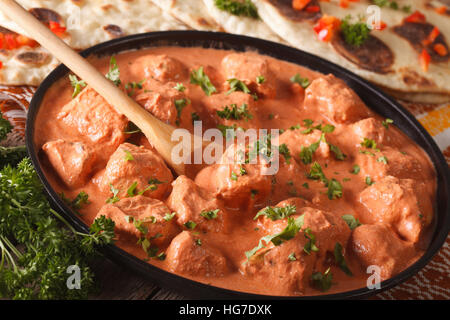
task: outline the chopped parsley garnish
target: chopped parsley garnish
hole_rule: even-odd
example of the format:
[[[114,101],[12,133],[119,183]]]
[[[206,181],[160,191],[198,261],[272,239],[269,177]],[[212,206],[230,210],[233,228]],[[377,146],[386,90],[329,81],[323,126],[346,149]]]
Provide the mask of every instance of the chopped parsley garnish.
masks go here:
[[[272,207],[268,206],[258,212],[256,216],[255,215],[254,220],[258,219],[261,216],[265,216],[273,221],[284,219],[296,213],[296,206],[294,205],[287,205],[284,207]]]
[[[247,104],[243,103],[239,108],[236,104],[231,104],[229,108],[229,106],[225,106],[223,110],[218,110],[216,111],[218,116],[223,119],[230,120],[241,120],[243,119],[248,120],[253,118],[253,116],[249,113]]]
[[[235,172],[232,171],[230,176],[231,180],[236,181],[238,180],[238,178]]]
[[[330,149],[334,154],[336,159],[339,160],[344,161],[347,156],[336,146],[328,142]]]
[[[361,150],[360,148],[359,153],[362,154],[363,154],[371,156],[375,156],[376,155],[372,152],[365,150]]]
[[[125,161],[133,161],[134,159],[134,158],[130,151],[128,150],[124,150],[125,155],[124,158]]]
[[[176,124],[179,125],[179,120],[181,116],[182,110],[190,103],[189,99],[183,98],[182,99],[178,99],[174,101],[175,107],[177,111],[177,117]]]
[[[195,227],[198,225],[196,223],[192,221],[189,221],[185,223],[184,226],[188,229],[192,230],[196,228]]]
[[[361,225],[361,224],[358,219],[356,219],[353,215],[347,214],[348,215],[343,215],[342,218],[347,224],[351,230],[353,230],[359,226]]]
[[[255,197],[259,192],[258,190],[252,189],[251,192],[251,198],[254,199]]]
[[[384,0],[373,0],[373,3],[378,6],[381,7],[388,7],[394,10],[398,10],[400,9],[399,5],[396,1]],[[411,11],[411,6],[409,5],[405,5],[401,7],[401,9],[403,12],[408,13]]]
[[[65,197],[64,193],[61,193],[61,197],[66,204],[70,207],[78,214],[81,214],[77,211],[84,205],[86,205],[90,203],[88,194],[84,191],[82,191],[72,200],[71,200]]]
[[[250,94],[253,96],[254,100],[258,100],[258,96],[256,94],[252,94],[251,92],[244,82],[238,79],[234,78],[226,80],[229,84],[230,88],[227,92],[226,94],[228,95],[236,91],[241,91],[245,93]]]
[[[240,174],[242,176],[247,174],[247,173],[246,169],[242,166],[240,166],[240,170],[239,168]]]
[[[356,164],[354,166],[353,164],[353,169],[349,172],[356,175],[357,174],[360,172],[360,166]]]
[[[361,142],[361,146],[371,149],[376,150],[374,151],[379,151],[378,147],[377,149],[377,144],[373,139],[363,138],[365,139]]]
[[[164,217],[163,218],[164,220],[168,222],[169,221],[170,221],[175,217],[176,213],[177,212],[173,212],[171,213],[166,213]]]
[[[344,257],[342,253],[342,246],[338,241],[335,245],[334,252],[335,261],[341,269],[342,270],[349,276],[353,276],[353,274],[349,268],[348,267]]]
[[[109,184],[111,193],[114,195],[106,200],[107,201],[105,202],[110,204],[118,202],[121,199],[118,196],[118,194],[120,190],[115,188],[114,187],[112,184]]]
[[[308,164],[312,162],[312,157],[315,152],[319,147],[321,142],[324,138],[324,134],[322,134],[318,141],[314,143],[307,147],[303,146],[301,146],[300,155],[299,153],[300,158],[304,164]]]
[[[219,9],[230,13],[237,16],[244,16],[256,19],[259,18],[257,9],[255,5],[249,0],[240,1],[232,0],[215,0],[215,6]]]
[[[127,127],[126,131],[123,132],[126,134],[132,134],[141,132],[141,131],[133,122],[129,122]]]
[[[260,238],[258,246],[244,253],[249,260],[253,255],[255,255],[257,251],[265,247],[271,242],[276,246],[280,245],[284,242],[289,240],[295,237],[300,230],[303,225],[304,221],[304,215],[302,215],[295,219],[291,217],[288,217],[288,222],[286,227],[279,233],[272,235],[270,235]]]
[[[319,250],[319,248],[315,245],[316,239],[315,235],[312,232],[310,228],[307,228],[303,230],[305,238],[309,240],[308,241],[305,245],[303,249],[305,253],[307,253],[309,256],[311,253],[311,251],[316,252],[320,251]]]
[[[218,212],[221,210],[219,209],[214,209],[216,210],[203,211],[199,214],[203,217],[208,220],[216,219],[218,216]]]
[[[370,186],[375,183],[370,176],[366,176],[365,181],[366,184]]]
[[[143,88],[143,84],[145,81],[146,80],[142,80],[139,82],[129,82],[125,85],[125,89],[128,91],[128,95],[131,96],[133,96],[135,92],[136,89],[141,89]],[[130,89],[132,90],[129,90]]]
[[[69,75],[69,78],[71,85],[74,89],[72,96],[72,99],[76,97],[82,90],[87,85],[85,81],[83,80],[78,80],[77,76],[73,75]]]
[[[265,82],[265,77],[263,76],[259,76],[256,78],[256,82],[259,84],[261,84]]]
[[[221,132],[224,137],[228,140],[228,139],[232,139],[236,136],[235,132],[238,130],[244,131],[244,129],[242,127],[238,126],[235,124],[232,125],[234,126],[229,126],[221,124],[218,124],[217,127]]]
[[[307,175],[308,178],[314,180],[319,180],[323,182],[323,183],[327,183],[328,181],[323,172],[322,168],[318,162],[314,162],[311,167],[310,171]]]
[[[121,84],[120,75],[120,71],[117,64],[116,58],[113,55],[110,59],[109,71],[108,72],[106,75],[106,78],[110,80],[117,86],[118,86]]]
[[[319,272],[314,272],[311,277],[312,283],[315,288],[324,292],[329,290],[331,288],[333,276],[331,272],[329,267],[323,274]]]
[[[184,92],[186,88],[182,83],[177,83],[174,88],[175,89],[181,92]]]
[[[194,241],[196,245],[201,246],[202,244],[202,243],[201,239],[197,238],[199,239],[195,239],[195,241]]]
[[[391,119],[388,118],[386,119],[383,121],[382,120],[382,125],[387,129],[389,129],[389,125],[393,123],[394,121]]]
[[[355,47],[359,47],[369,38],[370,34],[370,30],[366,22],[361,19],[357,22],[353,23],[350,22],[351,18],[351,15],[347,15],[341,22],[341,32],[346,43]]]
[[[288,260],[291,261],[296,261],[297,259],[294,252],[293,251],[290,255],[289,253]]]
[[[332,178],[329,182],[328,180],[327,188],[328,186],[327,195],[330,200],[331,200],[342,197],[342,186],[339,181],[335,180],[337,179]]]
[[[306,89],[310,84],[310,80],[307,78],[302,78],[298,73],[296,74],[290,78],[290,80],[292,83],[296,83],[300,85],[302,88]]]
[[[387,157],[383,156],[380,156],[377,160],[377,162],[381,162],[385,164],[388,164],[388,161]]]
[[[302,186],[307,189],[309,189],[309,184],[305,182]]]
[[[281,144],[279,147],[279,153],[283,155],[287,163],[289,164],[292,157],[289,150],[288,146],[285,144]]]
[[[190,83],[192,84],[199,85],[205,93],[208,97],[209,96],[213,93],[218,91],[217,90],[211,82],[209,78],[204,72],[203,67],[201,67],[197,70],[193,70],[190,75]]]
[[[134,197],[136,194],[137,182],[135,182],[127,189],[127,193],[128,197]]]
[[[192,112],[191,115],[192,123],[194,124],[195,121],[199,121],[201,120],[199,115],[195,112]]]

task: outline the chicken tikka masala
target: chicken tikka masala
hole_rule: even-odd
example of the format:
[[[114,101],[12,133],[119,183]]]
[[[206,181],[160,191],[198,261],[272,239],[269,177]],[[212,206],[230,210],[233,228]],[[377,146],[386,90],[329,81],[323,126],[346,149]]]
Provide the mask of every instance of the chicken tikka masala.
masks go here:
[[[193,123],[201,120],[203,131],[211,128],[245,130],[252,128],[279,129],[279,170],[271,175],[262,175],[263,163],[220,163],[194,167],[185,175],[176,176],[141,132],[91,88],[74,76],[60,80],[47,92],[37,118],[35,140],[46,175],[53,186],[87,224],[102,215],[114,220],[118,246],[155,266],[190,279],[229,289],[260,294],[295,296],[338,292],[365,287],[369,276],[368,266],[377,266],[381,280],[390,278],[414,263],[423,254],[432,223],[436,181],[434,168],[424,151],[396,127],[392,120],[383,118],[371,111],[346,83],[332,75],[323,75],[300,66],[256,53],[199,48],[160,47],[118,54],[112,58],[91,58],[92,62],[112,81],[152,114],[164,122],[193,132]]]

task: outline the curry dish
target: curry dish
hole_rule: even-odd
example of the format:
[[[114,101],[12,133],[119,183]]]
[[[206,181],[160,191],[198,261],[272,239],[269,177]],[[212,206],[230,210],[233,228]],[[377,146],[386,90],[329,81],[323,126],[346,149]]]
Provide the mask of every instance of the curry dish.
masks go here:
[[[423,150],[397,128],[391,119],[385,119],[371,111],[345,82],[331,75],[323,75],[300,66],[255,53],[197,48],[162,47],[122,53],[112,58],[92,58],[91,62],[147,110],[162,121],[193,132],[193,121],[201,121],[203,129],[218,128],[222,131],[229,128],[244,132],[250,128],[280,129],[278,149],[279,170],[271,175],[263,174],[267,162],[220,163],[202,166],[188,165],[187,175],[176,176],[139,130],[82,81],[73,76],[60,80],[47,92],[37,118],[35,140],[46,175],[54,188],[80,215],[87,224],[102,215],[114,220],[118,246],[157,267],[197,281],[233,290],[272,295],[314,295],[344,291],[365,287],[373,271],[368,266],[376,266],[382,280],[390,278],[414,263],[423,253],[432,224],[436,182],[434,167]],[[267,138],[248,145],[245,154],[269,152]]]

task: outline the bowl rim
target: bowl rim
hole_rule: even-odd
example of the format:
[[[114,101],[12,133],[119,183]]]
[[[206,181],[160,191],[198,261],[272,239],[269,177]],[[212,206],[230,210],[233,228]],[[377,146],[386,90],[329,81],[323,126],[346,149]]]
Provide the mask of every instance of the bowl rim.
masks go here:
[[[436,205],[434,218],[436,226],[427,250],[415,263],[395,276],[381,282],[379,289],[368,289],[367,287],[335,293],[307,296],[276,296],[236,291],[202,283],[164,270],[150,264],[113,245],[109,245],[101,249],[107,257],[122,265],[139,273],[159,286],[185,294],[191,297],[249,299],[291,299],[295,300],[314,299],[358,299],[374,295],[400,284],[424,268],[446,241],[450,227],[450,171],[443,155],[434,140],[413,115],[392,98],[372,84],[352,72],[326,60],[306,52],[281,44],[257,38],[220,32],[190,31],[165,31],[136,34],[104,42],[84,50],[80,53],[84,58],[93,55],[112,55],[122,52],[161,46],[181,46],[239,50],[234,47],[256,49],[258,53],[301,65],[315,71],[332,73],[347,82],[352,88],[359,87],[371,95],[376,100],[384,102],[386,114],[401,118],[402,126],[409,126],[410,133],[414,133],[416,138],[409,137],[420,145],[428,155],[435,168],[437,176]],[[26,124],[26,145],[28,153],[51,203],[76,230],[86,232],[90,229],[62,200],[49,183],[41,166],[34,141],[35,121],[46,91],[58,80],[68,74],[69,70],[63,65],[59,65],[43,81],[33,96],[29,106]],[[370,109],[375,109],[363,99]],[[405,129],[399,127],[404,133]],[[442,213],[436,212],[443,209]],[[415,139],[421,139],[418,143]]]

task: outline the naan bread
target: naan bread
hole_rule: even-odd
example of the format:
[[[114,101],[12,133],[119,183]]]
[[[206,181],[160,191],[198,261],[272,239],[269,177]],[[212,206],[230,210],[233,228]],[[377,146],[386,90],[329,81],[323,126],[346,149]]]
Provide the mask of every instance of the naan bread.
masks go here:
[[[222,10],[218,9],[215,4],[215,0],[203,0],[203,1],[207,8],[209,13],[221,26],[226,32],[243,35],[255,37],[277,42],[285,42],[274,32],[261,20],[248,17],[234,15]]]
[[[63,38],[73,49],[81,50],[105,41],[115,38],[131,34],[153,31],[188,29],[186,26],[165,12],[148,0],[87,0],[83,1],[63,0],[18,0],[19,3],[27,9],[38,8],[47,8],[51,10],[38,10],[41,19],[61,20],[61,25],[67,26],[67,32]],[[16,50],[0,51],[0,61],[4,65],[0,70],[0,84],[9,85],[39,85],[45,77],[59,63],[41,47],[35,48],[23,47]],[[6,17],[0,11],[0,26],[21,34],[27,35],[17,24]],[[29,55],[39,56],[39,63],[25,63],[17,57],[24,54]],[[48,57],[43,59],[43,55]]]
[[[412,43],[394,31],[395,28],[401,26],[403,19],[409,15],[401,10],[394,10],[387,7],[381,8],[381,20],[387,24],[387,28],[381,31],[375,30],[371,32],[371,41],[366,41],[367,47],[363,56],[355,57],[355,52],[351,52],[342,41],[333,40],[329,42],[319,41],[317,35],[313,29],[320,17],[325,14],[342,19],[349,14],[356,18],[359,14],[365,15],[369,5],[374,4],[370,1],[349,2],[348,8],[341,8],[338,1],[323,2],[312,0],[310,4],[320,6],[322,12],[313,12],[297,11],[292,8],[292,0],[252,0],[255,4],[262,19],[281,37],[297,48],[317,55],[338,64],[379,85],[398,97],[412,101],[430,103],[438,103],[450,100],[450,70],[449,55],[431,62],[427,72],[423,71],[419,62],[419,52],[415,50]],[[400,7],[410,5],[413,11],[418,10],[426,16],[428,23],[439,28],[444,44],[450,37],[450,20],[448,15],[438,14],[430,5],[431,1],[405,1],[396,1]]]
[[[216,22],[213,18],[209,15],[208,10],[201,0],[152,0],[152,2],[161,8],[165,12],[170,14],[187,25],[194,29],[206,31],[222,31],[221,27]]]

